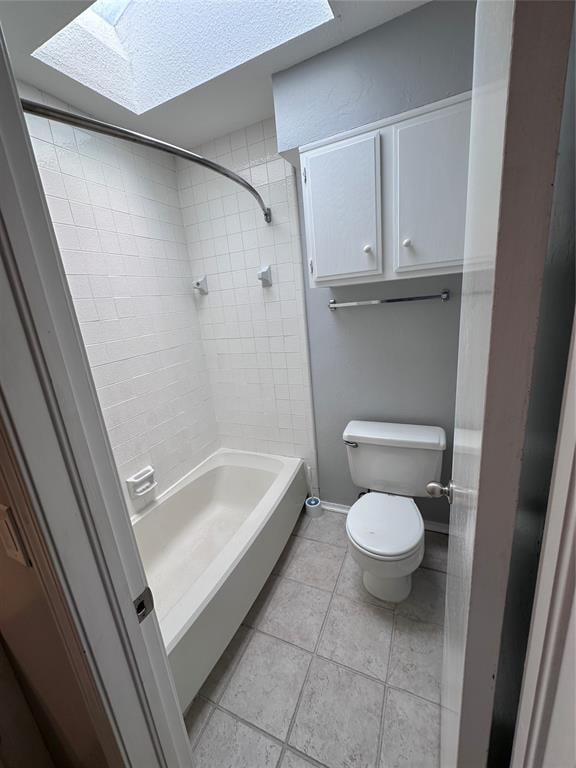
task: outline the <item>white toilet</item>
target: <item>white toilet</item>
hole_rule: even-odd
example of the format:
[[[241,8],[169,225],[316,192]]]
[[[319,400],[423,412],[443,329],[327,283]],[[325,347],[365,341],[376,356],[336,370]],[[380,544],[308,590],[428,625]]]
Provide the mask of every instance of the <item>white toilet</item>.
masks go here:
[[[440,479],[443,452],[446,446],[446,437],[443,428],[382,422],[350,421],[343,434],[352,479],[356,486],[370,490],[354,503],[348,512],[346,528],[352,556],[362,569],[364,586],[373,595],[385,601],[399,602],[405,599],[411,591],[411,575],[421,563],[424,552],[424,524],[419,510],[411,496],[426,496],[426,484]]]

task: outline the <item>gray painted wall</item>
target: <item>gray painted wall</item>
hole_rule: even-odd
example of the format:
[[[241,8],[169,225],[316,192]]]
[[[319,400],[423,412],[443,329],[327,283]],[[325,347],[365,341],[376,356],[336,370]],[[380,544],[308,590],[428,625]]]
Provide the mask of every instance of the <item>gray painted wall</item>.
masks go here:
[[[469,90],[472,82],[472,71],[475,3],[464,0],[431,2],[368,32],[273,76],[274,101],[279,152],[284,152],[311,142]]]
[[[446,428],[449,448],[445,455],[442,479],[449,480],[451,468],[460,303],[460,277],[455,275],[439,278],[416,279],[335,289],[307,287],[306,298],[320,493],[324,500],[348,505],[355,501],[359,490],[351,481],[342,431],[350,419],[374,420],[436,425]],[[431,301],[348,309],[332,312],[328,308],[329,299],[345,300],[417,295],[436,292],[443,288],[451,289],[452,296],[449,302]],[[444,500],[421,499],[418,503],[426,520],[448,522],[448,507]]]
[[[320,494],[324,500],[350,505],[359,492],[350,479],[345,448],[340,435],[349,419],[368,419],[444,426],[452,446],[460,304],[460,276],[415,279],[334,289],[306,287],[306,299],[318,457]],[[471,89],[475,4],[468,2],[433,2],[273,77],[279,147],[285,150]],[[450,303],[427,302],[352,309],[331,313],[326,305],[332,296],[341,300],[399,296],[435,292],[445,287],[453,291]],[[445,501],[423,499],[418,502],[427,521],[448,522],[448,507]],[[451,450],[446,451],[442,479],[449,480],[451,469]]]

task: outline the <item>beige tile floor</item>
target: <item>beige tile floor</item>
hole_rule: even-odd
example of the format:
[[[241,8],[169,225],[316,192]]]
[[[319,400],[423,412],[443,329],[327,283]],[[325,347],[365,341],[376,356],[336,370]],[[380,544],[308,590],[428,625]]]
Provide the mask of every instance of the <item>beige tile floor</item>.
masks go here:
[[[344,515],[327,512],[316,520],[301,518],[275,570],[240,629],[213,670],[187,714],[186,721],[196,768],[437,768],[439,764],[439,688],[441,664],[447,538],[441,534],[426,533],[426,555],[422,567],[414,574],[412,594],[400,605],[380,601],[364,591],[359,570],[347,551]]]

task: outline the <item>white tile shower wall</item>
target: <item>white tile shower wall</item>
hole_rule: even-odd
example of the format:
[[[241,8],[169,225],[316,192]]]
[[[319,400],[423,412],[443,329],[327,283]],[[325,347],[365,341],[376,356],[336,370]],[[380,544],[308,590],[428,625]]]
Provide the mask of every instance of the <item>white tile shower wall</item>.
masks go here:
[[[266,224],[262,214],[251,195],[210,171],[178,161],[180,196],[188,246],[195,277],[207,274],[209,294],[195,297],[210,377],[220,442],[225,447],[303,457],[310,468],[312,490],[317,486],[312,408],[303,289],[299,224],[294,171],[277,153],[274,121],[269,119],[196,148],[198,152],[238,172],[255,186],[272,210],[272,224]],[[271,264],[273,285],[264,288],[257,279],[258,268]]]
[[[155,466],[159,492],[166,489],[217,448],[217,435],[208,374],[191,283],[191,266],[185,239],[174,158],[169,155],[32,116],[27,116],[33,147],[107,428],[122,481],[147,464]],[[56,100],[22,84],[21,95],[58,106]]]

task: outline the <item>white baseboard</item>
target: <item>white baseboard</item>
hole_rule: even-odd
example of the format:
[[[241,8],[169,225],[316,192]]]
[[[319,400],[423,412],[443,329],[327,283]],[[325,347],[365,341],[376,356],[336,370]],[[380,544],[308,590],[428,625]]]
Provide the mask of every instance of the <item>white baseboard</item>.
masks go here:
[[[424,525],[426,530],[440,533],[448,535],[449,531],[449,527],[447,523],[444,523],[433,521],[424,520]]]
[[[323,509],[327,511],[336,512],[344,514],[347,514],[350,508],[350,506],[345,505],[332,502],[324,501],[322,500],[321,504]]]
[[[424,520],[424,525],[426,530],[442,533],[447,535],[449,532],[449,527],[447,523]],[[324,510],[343,514],[347,514],[350,508],[350,506],[322,500],[321,503]]]

